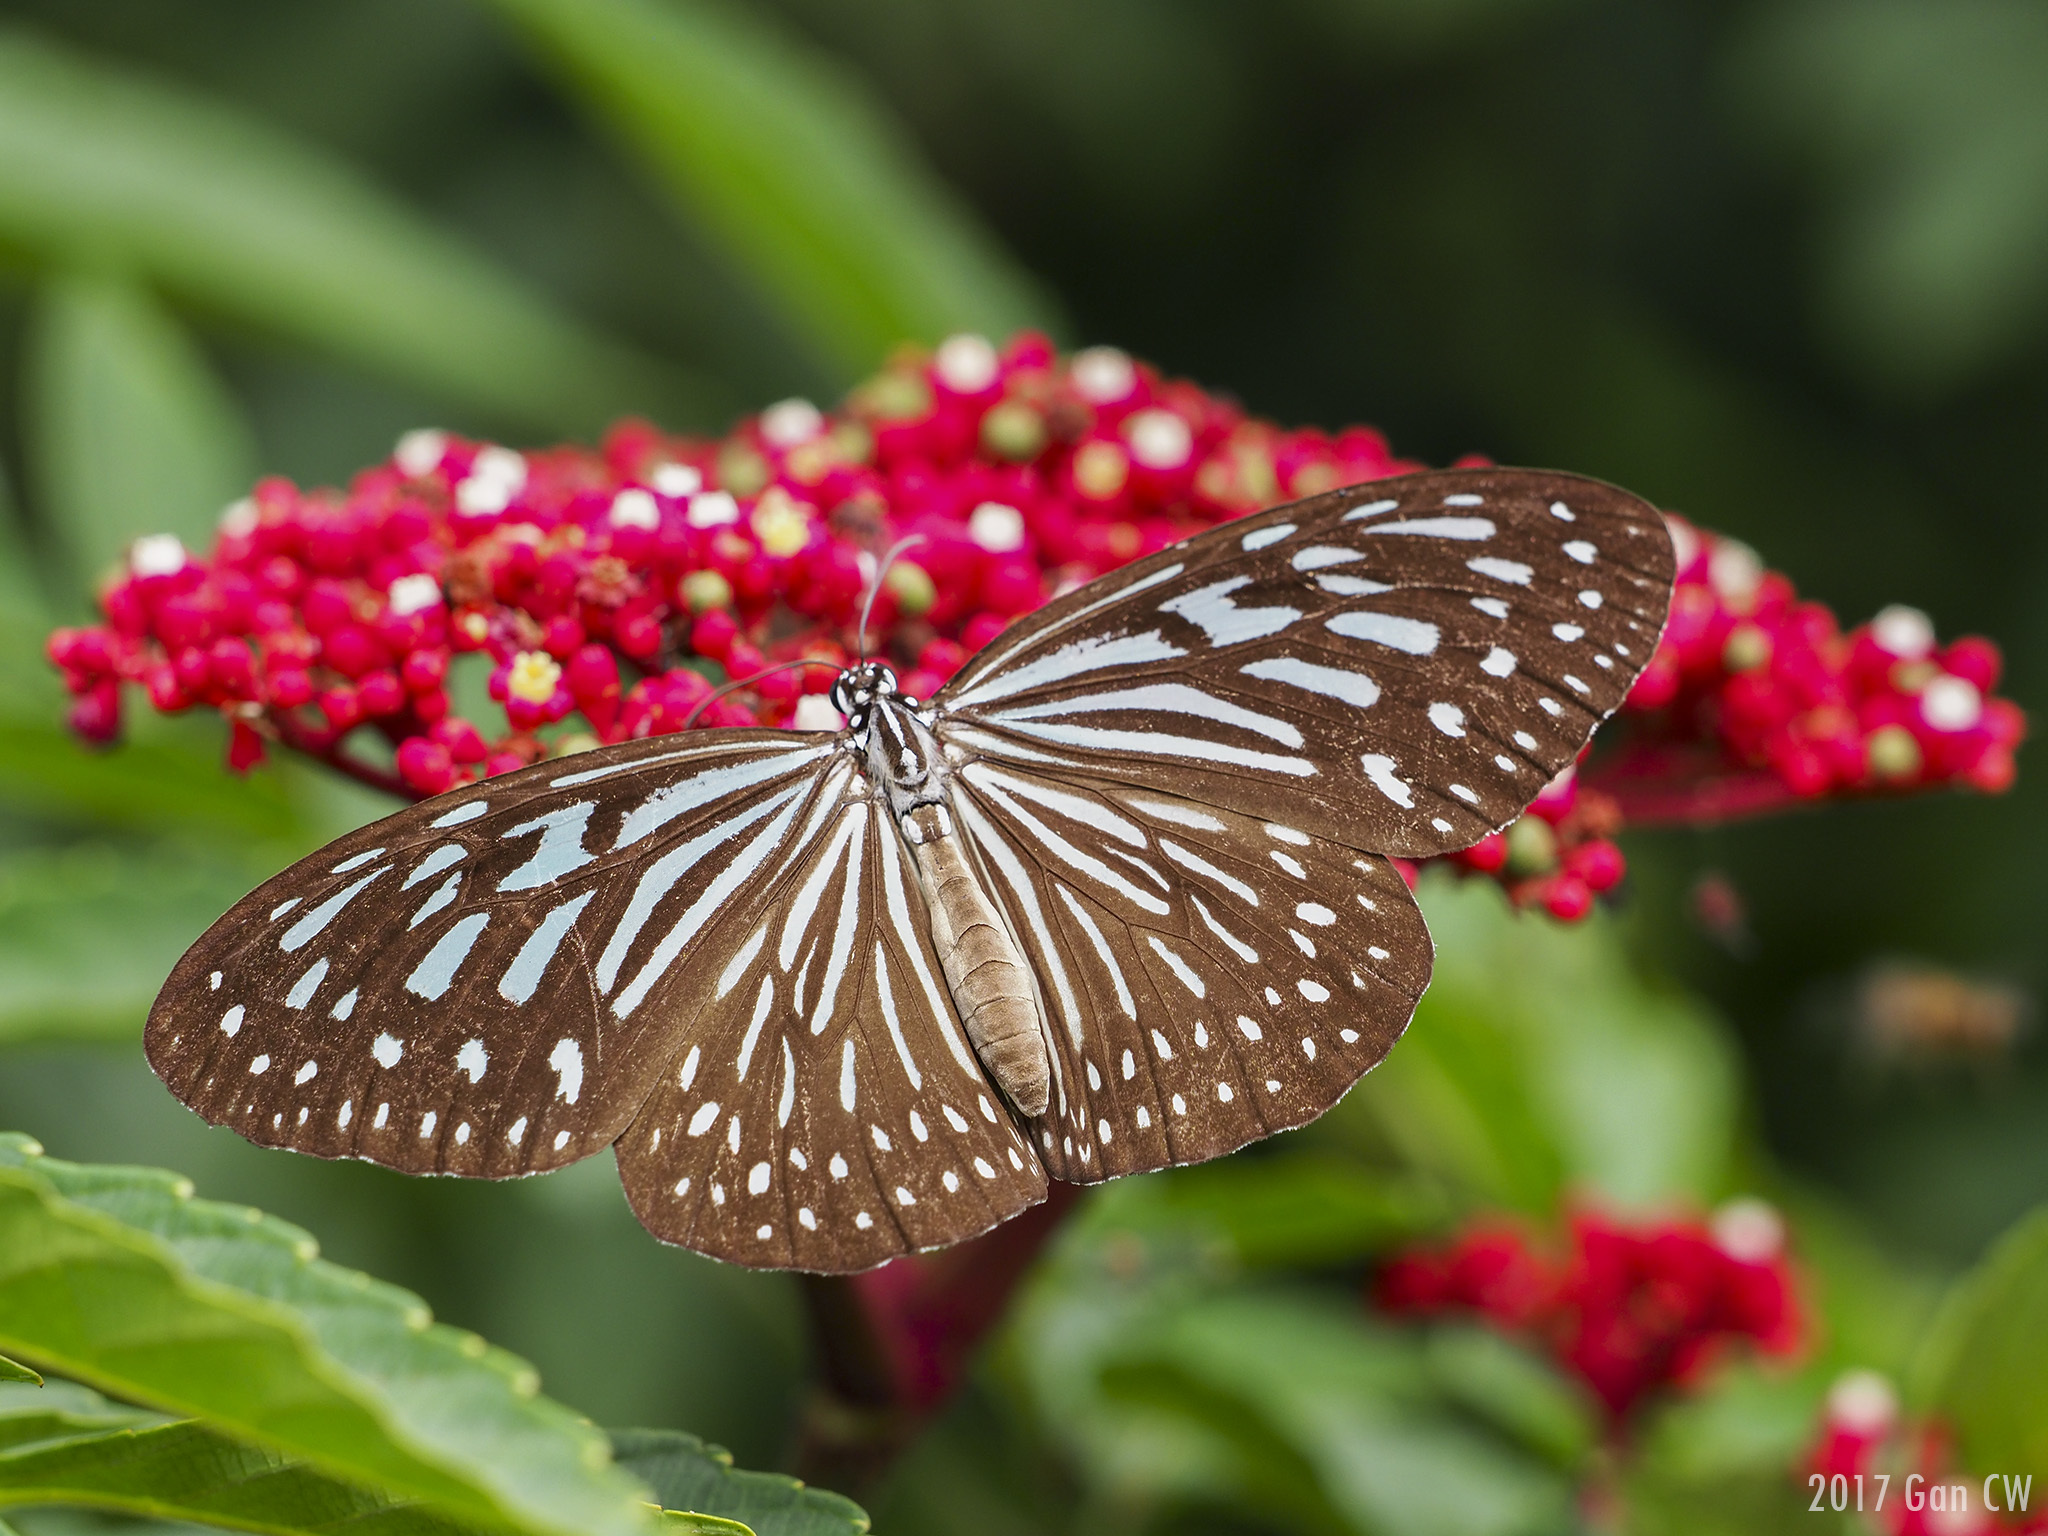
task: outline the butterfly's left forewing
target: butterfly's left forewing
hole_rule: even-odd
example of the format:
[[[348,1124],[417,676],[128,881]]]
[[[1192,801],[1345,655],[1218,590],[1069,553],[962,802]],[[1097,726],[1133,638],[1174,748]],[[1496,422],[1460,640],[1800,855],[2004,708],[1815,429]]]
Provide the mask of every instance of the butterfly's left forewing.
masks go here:
[[[1198,785],[1207,801],[1301,826],[1359,849],[1419,858],[1465,847],[1510,820],[1580,753],[1597,724],[1617,707],[1656,647],[1670,598],[1674,549],[1659,512],[1622,490],[1580,477],[1506,468],[1431,472],[1353,487],[1224,524],[1048,603],[973,658],[933,700],[939,738],[987,758],[1168,788]]]

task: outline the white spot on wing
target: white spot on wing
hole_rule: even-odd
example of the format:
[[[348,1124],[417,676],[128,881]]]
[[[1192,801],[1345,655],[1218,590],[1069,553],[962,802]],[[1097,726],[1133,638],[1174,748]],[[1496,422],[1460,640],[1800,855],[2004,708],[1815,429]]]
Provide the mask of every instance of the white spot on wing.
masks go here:
[[[371,1048],[373,1057],[381,1067],[388,1070],[396,1066],[403,1057],[403,1041],[386,1032],[380,1034],[373,1043]]]
[[[548,1059],[548,1065],[558,1073],[558,1084],[555,1096],[572,1105],[578,1102],[584,1081],[584,1066],[582,1049],[575,1039],[564,1037],[557,1042]]]
[[[467,851],[461,844],[451,842],[438,845],[411,871],[402,884],[401,889],[410,889],[467,858]]]
[[[1320,696],[1333,698],[1355,707],[1369,707],[1378,701],[1381,691],[1376,681],[1364,674],[1289,657],[1269,657],[1239,668],[1242,674],[1266,681],[1283,683]]]
[[[1395,509],[1399,504],[1395,499],[1380,499],[1356,508],[1345,514],[1341,521],[1350,522],[1377,516]]]
[[[595,891],[587,891],[551,909],[524,943],[498,984],[499,995],[516,1005],[523,1005],[533,997],[549,965],[583,910],[594,899]]]
[[[1436,537],[1462,541],[1479,541],[1494,537],[1497,528],[1491,520],[1477,517],[1439,516],[1379,524],[1364,531],[1370,534],[1398,534]]]
[[[1504,648],[1496,646],[1491,649],[1487,655],[1480,663],[1480,669],[1492,676],[1504,678],[1512,674],[1516,669],[1518,661],[1514,653]]]
[[[343,909],[373,882],[386,873],[387,869],[377,869],[359,879],[308,912],[280,938],[280,948],[287,953],[295,952],[323,931]],[[273,916],[280,915],[296,904],[295,900],[277,909]]]
[[[1413,655],[1433,655],[1439,643],[1440,631],[1435,624],[1409,618],[1362,611],[1338,614],[1324,622],[1328,630],[1344,637],[1366,641]]]
[[[507,839],[539,832],[542,839],[530,857],[499,881],[498,891],[518,891],[542,887],[594,861],[594,857],[581,844],[597,802],[587,801],[552,810],[544,815],[508,829],[503,835]]]
[[[1404,808],[1412,808],[1415,802],[1411,788],[1395,774],[1395,759],[1385,754],[1369,753],[1361,756],[1361,765],[1369,781],[1390,800]]]
[[[467,1074],[472,1084],[479,1083],[485,1074],[488,1064],[488,1055],[481,1040],[472,1038],[461,1047],[456,1056],[457,1069]]]
[[[1231,601],[1230,594],[1252,583],[1252,577],[1242,576],[1225,579],[1177,596],[1159,605],[1159,611],[1174,614],[1199,627],[1212,646],[1222,646],[1276,635],[1302,616],[1299,610],[1282,606],[1243,608]]]
[[[463,877],[459,872],[449,876],[413,914],[408,923],[408,930],[416,929],[436,914],[451,905],[457,898]]]
[[[1481,555],[1478,559],[1465,561],[1465,570],[1476,571],[1483,576],[1490,576],[1496,581],[1505,581],[1519,587],[1529,586],[1529,578],[1536,574],[1535,567],[1522,564],[1520,560],[1503,560],[1491,555]]]
[[[1296,531],[1298,525],[1290,523],[1279,523],[1247,533],[1241,540],[1241,547],[1247,551],[1259,550],[1284,539]]]
[[[1365,558],[1361,551],[1337,546],[1318,545],[1306,548],[1296,553],[1290,562],[1294,570],[1308,572],[1324,569],[1331,566],[1356,562]]]
[[[1466,734],[1464,711],[1453,703],[1437,702],[1430,705],[1427,712],[1430,721],[1441,733],[1454,738],[1461,738]]]
[[[422,959],[407,978],[406,989],[429,1001],[436,1001],[446,993],[452,985],[456,973],[475,945],[489,920],[489,913],[477,912],[463,918],[450,927]]]

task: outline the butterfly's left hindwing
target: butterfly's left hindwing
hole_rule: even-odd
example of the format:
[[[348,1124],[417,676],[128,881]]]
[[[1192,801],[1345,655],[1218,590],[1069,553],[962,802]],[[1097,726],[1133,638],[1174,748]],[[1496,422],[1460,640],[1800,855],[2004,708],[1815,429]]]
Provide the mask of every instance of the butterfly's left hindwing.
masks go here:
[[[406,1171],[501,1177],[558,1167],[610,1145],[650,1093],[711,981],[695,962],[707,941],[766,902],[822,827],[819,812],[838,738],[760,730],[650,739],[538,766],[417,805],[353,833],[269,881],[221,918],[179,962],[152,1009],[144,1040],[151,1065],[188,1106],[260,1143],[331,1157],[361,1157]]]
[[[1306,832],[1165,792],[969,760],[955,774],[960,825],[1037,980],[1054,1068],[1052,1103],[1029,1128],[1035,1148],[1055,1176],[1076,1183],[1204,1160],[1321,1115],[1394,1046],[1429,978],[1432,950],[1423,919],[1391,863]]]

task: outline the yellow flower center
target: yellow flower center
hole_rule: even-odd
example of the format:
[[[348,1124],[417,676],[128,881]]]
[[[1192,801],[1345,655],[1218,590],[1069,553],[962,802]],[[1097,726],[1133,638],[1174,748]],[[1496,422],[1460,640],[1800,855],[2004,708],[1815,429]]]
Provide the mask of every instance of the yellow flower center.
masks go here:
[[[514,658],[507,681],[507,693],[510,698],[534,705],[544,704],[552,698],[561,677],[561,666],[545,652],[527,651],[520,653]]]

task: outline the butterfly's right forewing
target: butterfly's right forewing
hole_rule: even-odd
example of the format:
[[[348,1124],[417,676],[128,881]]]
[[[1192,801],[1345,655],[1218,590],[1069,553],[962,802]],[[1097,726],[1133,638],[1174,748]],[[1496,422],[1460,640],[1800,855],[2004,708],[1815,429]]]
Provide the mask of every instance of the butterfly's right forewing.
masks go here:
[[[637,1112],[693,1022],[717,968],[689,963],[741,931],[818,839],[837,737],[770,731],[725,731],[631,742],[507,775],[410,808],[354,833],[269,881],[218,921],[177,965],[152,1010],[145,1037],[150,1063],[188,1106],[258,1142],[328,1157],[362,1157],[405,1171],[500,1177],[557,1167],[608,1146]]]

